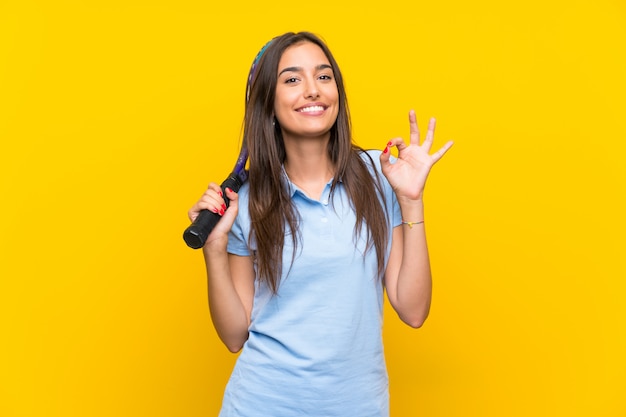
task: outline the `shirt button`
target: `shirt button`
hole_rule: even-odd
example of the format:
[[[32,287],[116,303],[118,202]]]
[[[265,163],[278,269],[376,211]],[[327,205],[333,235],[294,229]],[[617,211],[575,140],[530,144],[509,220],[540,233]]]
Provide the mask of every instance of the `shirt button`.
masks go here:
[[[322,201],[323,206],[324,205],[328,205],[328,199],[327,201],[326,199]]]

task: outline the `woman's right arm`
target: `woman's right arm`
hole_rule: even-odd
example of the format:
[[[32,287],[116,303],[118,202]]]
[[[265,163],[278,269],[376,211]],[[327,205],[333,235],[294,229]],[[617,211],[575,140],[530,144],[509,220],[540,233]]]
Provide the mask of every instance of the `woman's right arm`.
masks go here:
[[[208,237],[203,249],[207,272],[209,307],[213,324],[221,340],[231,352],[238,352],[247,340],[254,294],[254,271],[251,257],[228,254],[226,249],[228,240],[228,234],[237,215],[238,209],[237,194],[227,189],[227,196],[230,200],[229,208],[224,211],[224,203],[219,185],[212,183],[202,197],[189,211],[190,221],[194,220],[203,208],[223,215],[221,219]]]

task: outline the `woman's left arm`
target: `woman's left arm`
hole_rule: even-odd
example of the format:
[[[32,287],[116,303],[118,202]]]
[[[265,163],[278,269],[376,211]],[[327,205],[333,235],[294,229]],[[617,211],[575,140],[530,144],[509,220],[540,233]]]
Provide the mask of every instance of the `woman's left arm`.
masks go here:
[[[390,140],[380,157],[382,170],[397,196],[401,211],[403,224],[395,228],[392,235],[392,243],[390,256],[384,277],[387,294],[391,304],[403,321],[412,327],[419,328],[428,316],[431,301],[432,285],[430,265],[425,230],[423,196],[426,180],[433,165],[443,156],[453,143],[449,142],[431,156],[429,153],[434,139],[435,119],[430,120],[425,140],[420,145],[420,136],[414,111],[409,111],[410,141],[408,146],[401,137]],[[389,149],[395,145],[398,150],[398,159],[393,163],[389,162],[390,154]]]

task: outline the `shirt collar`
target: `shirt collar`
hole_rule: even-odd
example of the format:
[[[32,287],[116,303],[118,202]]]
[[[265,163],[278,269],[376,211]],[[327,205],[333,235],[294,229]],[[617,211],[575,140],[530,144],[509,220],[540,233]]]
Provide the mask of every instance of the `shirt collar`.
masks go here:
[[[290,197],[293,198],[294,194],[299,190],[304,194],[302,190],[299,189],[290,179],[284,167],[284,165],[281,165],[282,175],[282,179],[284,183],[288,188]],[[327,185],[332,183],[334,179],[335,178],[331,178],[327,184]],[[340,183],[342,182],[341,178],[337,181]]]

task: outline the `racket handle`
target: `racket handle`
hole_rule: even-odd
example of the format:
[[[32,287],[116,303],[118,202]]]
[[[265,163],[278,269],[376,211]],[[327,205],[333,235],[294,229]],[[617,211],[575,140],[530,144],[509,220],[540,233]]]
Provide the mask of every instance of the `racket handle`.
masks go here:
[[[221,218],[221,216],[208,210],[202,210],[194,222],[183,232],[183,238],[188,247],[195,249],[203,247],[210,233]],[[233,192],[238,192],[243,183],[237,174],[231,173],[227,179],[220,185],[226,205],[228,208],[230,200],[226,197],[226,188],[230,188]]]

